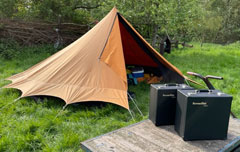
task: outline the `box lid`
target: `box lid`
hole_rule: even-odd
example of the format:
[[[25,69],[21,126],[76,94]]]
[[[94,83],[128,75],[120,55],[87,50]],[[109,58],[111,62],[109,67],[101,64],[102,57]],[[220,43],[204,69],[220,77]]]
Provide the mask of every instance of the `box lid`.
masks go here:
[[[185,89],[193,89],[193,88],[185,84],[151,84],[151,87],[153,87],[157,89],[162,89],[173,90],[182,89],[180,90]]]
[[[132,69],[131,68],[132,73],[138,72],[142,72],[143,74],[144,70],[142,67],[136,67]]]
[[[133,74],[144,73],[144,70],[140,70],[142,71],[132,71]]]
[[[232,96],[222,92],[218,90],[177,90],[186,96],[189,97],[232,97]]]

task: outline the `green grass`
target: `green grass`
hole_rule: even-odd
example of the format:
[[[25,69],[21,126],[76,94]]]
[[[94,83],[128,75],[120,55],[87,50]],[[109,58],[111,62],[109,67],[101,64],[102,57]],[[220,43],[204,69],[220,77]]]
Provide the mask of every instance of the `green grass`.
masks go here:
[[[149,85],[142,83],[137,86],[130,86],[130,90],[135,92],[137,97],[137,102],[145,117],[141,117],[131,101],[130,106],[134,113],[135,117],[135,122],[131,117],[128,111],[116,105],[103,103],[97,104],[81,103],[77,105],[70,105],[63,111],[61,111],[64,104],[62,100],[54,98],[44,98],[44,102],[36,102],[30,98],[24,98],[12,104],[5,106],[20,96],[20,91],[13,89],[0,89],[0,151],[81,151],[80,146],[80,142],[85,140],[131,124],[144,119],[148,118],[149,90]],[[176,66],[184,73],[187,71],[192,71],[200,73],[204,75],[210,74],[224,77],[224,81],[212,80],[215,87],[234,96],[232,110],[240,117],[240,66],[240,43],[225,46],[210,44],[206,44],[201,48],[198,43],[194,43],[194,48],[188,48],[175,50],[169,55],[166,54],[166,58]],[[3,79],[22,71],[28,68],[49,56],[57,51],[50,46],[40,46],[38,47],[27,47],[23,48],[19,47],[14,48],[15,52],[8,56],[8,60],[4,59],[0,57],[0,88],[10,82]],[[201,82],[202,81],[194,78],[195,81]],[[58,117],[55,116],[59,113]]]
[[[210,80],[215,88],[220,90],[226,93],[233,95],[232,110],[240,119],[240,43],[236,43],[224,46],[220,45],[212,44],[204,44],[202,49],[198,43],[194,43],[194,48],[189,48],[174,50],[171,54],[166,56],[166,58],[181,70],[185,75],[187,71],[191,71],[199,73],[203,75],[211,75],[220,76],[224,78],[224,80]],[[202,80],[194,78],[191,76],[187,76],[203,84]]]

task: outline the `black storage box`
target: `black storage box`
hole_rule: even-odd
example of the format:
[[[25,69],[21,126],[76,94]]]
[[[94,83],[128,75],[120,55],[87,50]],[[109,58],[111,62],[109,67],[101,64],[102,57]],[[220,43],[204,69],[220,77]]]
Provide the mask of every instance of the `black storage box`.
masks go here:
[[[163,125],[174,125],[175,119],[176,105],[177,89],[194,89],[184,84],[152,84],[150,90],[150,103],[149,114],[149,118],[156,126]]]
[[[185,141],[188,140],[222,140],[227,138],[227,134],[230,114],[232,98],[232,96],[228,95],[217,90],[178,90],[177,95],[176,116],[175,125],[175,129],[178,133]]]

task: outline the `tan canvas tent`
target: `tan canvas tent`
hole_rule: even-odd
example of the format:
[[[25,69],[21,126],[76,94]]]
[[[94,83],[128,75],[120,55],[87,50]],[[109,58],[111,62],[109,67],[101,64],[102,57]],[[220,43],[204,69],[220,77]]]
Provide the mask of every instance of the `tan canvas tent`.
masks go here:
[[[7,79],[13,82],[4,88],[16,88],[22,91],[22,97],[41,95],[53,96],[61,98],[68,104],[87,101],[101,101],[108,102],[119,105],[129,110],[127,94],[127,88],[126,65],[135,65],[144,67],[147,69],[151,69],[163,77],[165,81],[178,82],[183,82],[185,77],[181,72],[163,57],[153,48],[149,44],[131,25],[124,17],[119,14],[116,8],[113,8],[99,23],[83,36],[65,48],[41,62],[21,73],[12,76]]]

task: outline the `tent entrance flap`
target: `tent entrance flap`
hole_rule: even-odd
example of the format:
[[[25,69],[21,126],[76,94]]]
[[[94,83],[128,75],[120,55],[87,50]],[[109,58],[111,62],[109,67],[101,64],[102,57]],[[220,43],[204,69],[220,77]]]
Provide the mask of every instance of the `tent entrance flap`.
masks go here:
[[[156,68],[155,72],[157,75],[161,75],[165,81],[166,82],[175,82],[182,83],[184,82],[184,78],[175,71],[174,71],[165,65],[169,63],[161,60],[159,56],[154,49],[150,47],[145,43],[148,43],[142,40],[143,38],[139,36],[139,35],[131,26],[118,12],[119,23],[122,40],[123,50],[124,54],[125,62],[128,65],[134,65],[152,68]]]
[[[169,69],[162,64],[155,56],[138,36],[129,26],[122,18],[121,15],[117,15],[119,16],[119,24],[121,32],[122,41],[123,45],[123,50],[124,54],[125,62],[127,65],[135,65],[139,66],[148,67],[152,69],[156,69],[155,73],[156,73],[159,75],[163,75],[167,73],[168,73]]]
[[[143,49],[130,33],[128,31],[125,27],[122,22],[119,23],[121,35],[122,41],[123,50],[124,54],[125,62],[127,65],[134,65],[145,66],[154,67],[158,67],[158,64],[155,62],[153,60],[150,56],[147,55]]]

